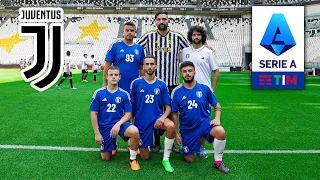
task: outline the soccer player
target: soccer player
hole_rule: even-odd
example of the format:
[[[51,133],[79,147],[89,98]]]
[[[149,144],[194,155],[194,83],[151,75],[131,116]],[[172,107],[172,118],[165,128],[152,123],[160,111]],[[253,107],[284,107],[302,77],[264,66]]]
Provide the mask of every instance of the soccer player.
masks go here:
[[[22,58],[21,59],[19,64],[20,66],[21,71],[24,67],[24,62]]]
[[[136,25],[132,22],[126,22],[123,28],[123,40],[114,43],[107,53],[105,60],[104,74],[106,74],[106,71],[111,65],[119,67],[122,73],[121,78],[119,82],[119,87],[130,93],[130,85],[133,80],[139,77],[139,73],[142,77],[145,74],[142,72],[143,60],[145,56],[143,48],[139,45],[133,42],[133,40],[136,35]],[[106,84],[105,75],[102,77],[104,78],[103,83],[103,88]],[[113,152],[114,155],[117,152]],[[128,144],[129,147],[129,141]]]
[[[219,68],[214,55],[210,49],[206,46],[204,45],[206,42],[207,34],[206,36],[206,31],[203,27],[199,26],[192,26],[189,30],[187,35],[188,39],[192,44],[188,47],[183,49],[181,53],[181,58],[183,62],[186,61],[190,61],[194,63],[196,71],[195,78],[196,81],[207,85],[212,88],[213,91],[215,91],[217,86],[219,75]],[[214,75],[214,79],[212,83],[211,81],[211,76],[212,72]]]
[[[191,44],[191,46],[184,48],[181,52],[181,59],[184,63],[184,61],[189,61],[193,62],[197,73],[195,75],[195,80],[200,83],[206,84],[207,86],[211,87],[214,92],[217,86],[219,75],[219,68],[214,55],[212,51],[205,45],[207,36],[204,28],[200,26],[192,26],[188,32],[187,37]],[[207,155],[205,147],[205,139],[201,137],[201,145],[200,152],[197,154],[202,158],[207,158]],[[211,82],[211,76],[213,72],[214,78],[213,82]],[[209,110],[211,111],[211,106],[209,106]]]
[[[143,60],[145,56],[143,48],[139,45],[133,42],[133,38],[135,37],[136,33],[136,25],[132,22],[128,22],[124,24],[123,33],[124,37],[122,41],[117,42],[112,45],[111,49],[107,52],[105,60],[106,61],[104,71],[105,75],[107,70],[113,63],[113,66],[118,66],[122,73],[119,83],[119,87],[130,93],[130,85],[133,80],[139,77],[139,69],[142,70]],[[106,84],[105,77],[104,75],[103,86],[107,85]],[[141,71],[140,70],[140,75],[143,75]]]
[[[195,153],[200,151],[200,138],[204,137],[209,143],[213,143],[214,151],[214,167],[223,173],[229,173],[229,169],[222,163],[222,158],[226,143],[226,134],[224,129],[221,125],[220,119],[221,113],[221,107],[211,88],[204,84],[198,83],[195,79],[195,75],[196,73],[194,64],[190,61],[186,61],[181,64],[180,68],[184,81],[185,82],[173,90],[172,95],[172,119],[175,124],[176,132],[178,131],[178,112],[180,112],[179,118],[181,138],[178,132],[175,138],[178,144],[182,144],[184,158],[186,162],[191,163],[195,161]],[[210,103],[214,108],[215,117],[212,121],[209,117],[211,113],[207,110]]]
[[[95,142],[102,146],[100,150],[101,154],[102,160],[107,161],[111,159],[112,155],[111,151],[116,149],[116,138],[119,134],[123,140],[126,141],[131,137],[130,163],[131,169],[135,171],[140,170],[140,167],[136,159],[137,151],[139,144],[140,137],[138,129],[135,126],[128,122],[132,117],[132,107],[130,101],[130,97],[129,93],[118,87],[118,83],[120,79],[120,71],[118,67],[112,66],[108,68],[107,73],[108,86],[98,89],[93,95],[92,102],[90,107],[91,113],[91,120],[95,135]]]
[[[167,172],[173,172],[174,170],[170,164],[169,159],[172,147],[174,142],[175,128],[174,124],[171,120],[167,118],[171,111],[170,102],[170,98],[167,86],[162,80],[158,79],[155,75],[155,71],[157,66],[155,57],[151,55],[147,55],[144,60],[143,68],[146,76],[135,79],[131,84],[131,100],[133,104],[134,124],[139,130],[140,134],[140,145],[139,147],[141,159],[146,160],[150,158],[148,147],[153,145],[153,130],[159,134],[159,135],[163,135],[166,130],[166,136],[164,142],[164,152],[162,164]],[[162,110],[165,105],[165,111],[163,114]]]
[[[166,83],[170,94],[174,88],[178,86],[179,82],[178,60],[178,55],[181,49],[189,46],[188,42],[183,35],[168,28],[170,21],[168,17],[168,12],[162,11],[155,14],[155,24],[158,29],[147,32],[136,42],[139,44],[146,50],[146,54],[151,54],[156,57],[157,61],[156,63],[159,67],[156,72],[156,76],[162,80]],[[157,152],[161,149],[160,142],[160,136],[157,135],[157,133],[154,133],[155,137],[155,146],[150,147],[152,152]],[[179,152],[179,149],[173,146],[173,152]]]
[[[88,73],[88,67],[87,63],[88,65],[87,54],[85,54],[84,53],[81,67],[82,71],[82,82],[89,82],[86,80]]]
[[[98,62],[94,57],[94,55],[91,55],[92,67],[94,78],[92,81],[94,84],[96,81],[96,75],[99,68],[99,63]]]
[[[64,80],[68,77],[70,81],[70,86],[72,90],[75,90],[78,89],[73,86],[72,76],[72,73],[70,61],[70,53],[71,55],[70,51],[68,51],[66,52],[67,56],[65,57],[64,66],[64,72],[63,77],[60,81],[56,87],[57,89],[61,89],[60,85],[64,82]]]

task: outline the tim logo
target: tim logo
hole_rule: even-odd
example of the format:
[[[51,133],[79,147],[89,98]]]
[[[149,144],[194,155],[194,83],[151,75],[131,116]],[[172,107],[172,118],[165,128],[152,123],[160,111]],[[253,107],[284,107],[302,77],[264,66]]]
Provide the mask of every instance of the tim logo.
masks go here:
[[[262,86],[288,86],[292,85],[296,86],[298,84],[297,79],[297,75],[292,75],[294,76],[288,75],[266,75],[263,74],[259,75],[259,85]]]
[[[57,82],[62,71],[63,65],[64,38],[63,33],[64,29],[63,22],[64,13],[62,8],[19,8],[19,32],[20,36],[33,37],[34,41],[34,60],[32,65],[25,69],[21,70],[21,75],[24,81],[28,82],[32,81],[30,84],[32,88],[42,92],[43,91],[49,88]],[[47,24],[50,23],[50,26]]]
[[[270,20],[267,28],[261,41],[260,45],[262,46],[274,54],[278,56],[279,56],[296,45],[296,43],[293,37],[284,15],[285,14],[279,13],[281,14],[273,14]]]

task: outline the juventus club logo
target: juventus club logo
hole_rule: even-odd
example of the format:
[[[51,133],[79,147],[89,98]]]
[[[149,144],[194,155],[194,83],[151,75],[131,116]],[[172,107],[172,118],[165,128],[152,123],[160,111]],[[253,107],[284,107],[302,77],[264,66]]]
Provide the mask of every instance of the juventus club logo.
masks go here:
[[[26,37],[33,37],[34,41],[34,61],[32,65],[20,71],[21,75],[25,82],[30,82],[31,87],[41,92],[49,88],[55,84],[58,80],[63,68],[63,64],[64,38],[63,30],[64,26],[62,25],[64,12],[62,8],[19,8],[19,35]],[[50,56],[48,59],[48,53]],[[50,26],[47,24],[50,23]]]

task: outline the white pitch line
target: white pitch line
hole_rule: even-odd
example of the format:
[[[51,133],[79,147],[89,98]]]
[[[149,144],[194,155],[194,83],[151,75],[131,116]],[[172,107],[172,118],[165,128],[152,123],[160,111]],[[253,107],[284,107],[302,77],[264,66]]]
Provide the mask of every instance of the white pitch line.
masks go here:
[[[227,150],[223,153],[232,154],[320,154],[320,150]],[[16,145],[0,145],[0,149],[20,149],[39,150],[49,150],[68,151],[100,151],[100,149],[98,148],[91,148],[73,147],[69,147],[49,146],[34,146]],[[129,150],[125,149],[118,149],[119,152],[126,152]],[[207,150],[208,155],[209,154],[213,154],[215,152],[212,150]],[[163,150],[159,151],[163,153]]]

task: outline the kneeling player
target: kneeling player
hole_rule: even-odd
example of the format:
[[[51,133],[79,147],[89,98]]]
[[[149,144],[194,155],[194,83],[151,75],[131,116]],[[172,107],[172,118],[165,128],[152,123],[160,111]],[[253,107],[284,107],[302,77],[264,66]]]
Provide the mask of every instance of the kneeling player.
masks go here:
[[[95,135],[95,142],[101,145],[101,156],[103,160],[107,161],[111,159],[112,155],[112,151],[116,149],[116,138],[119,134],[124,141],[128,141],[129,137],[131,139],[130,148],[130,161],[131,169],[135,171],[140,170],[140,167],[136,159],[137,151],[139,144],[140,139],[138,130],[135,126],[128,122],[132,116],[132,107],[130,101],[130,97],[128,93],[122,89],[118,87],[118,83],[120,79],[120,71],[118,67],[111,66],[107,72],[107,77],[108,83],[107,87],[104,87],[95,91],[90,108],[91,112],[91,120]]]
[[[173,90],[172,95],[172,119],[175,124],[176,132],[178,129],[178,110],[180,113],[179,117],[181,138],[178,133],[176,136],[176,140],[180,145],[182,144],[183,153],[185,161],[191,163],[195,160],[195,153],[200,152],[200,138],[204,137],[209,143],[213,143],[214,151],[214,167],[223,173],[229,173],[229,169],[222,163],[222,158],[226,142],[226,137],[224,128],[220,124],[221,107],[214,94],[208,86],[197,82],[194,78],[196,72],[193,63],[189,61],[186,61],[181,64],[180,70],[184,79],[184,83]],[[207,108],[209,104],[213,105],[215,110],[215,119],[211,120],[209,117],[210,113]]]
[[[133,104],[134,121],[134,125],[139,129],[140,137],[140,144],[139,148],[140,152],[140,155],[143,160],[147,160],[151,157],[147,146],[152,146],[153,142],[153,130],[155,129],[159,135],[163,135],[166,130],[166,136],[164,142],[164,152],[162,164],[167,172],[173,172],[174,170],[170,164],[169,159],[172,147],[174,140],[175,129],[174,124],[171,120],[167,118],[171,111],[170,102],[170,98],[168,90],[166,84],[155,76],[156,65],[156,61],[155,57],[151,55],[147,55],[144,60],[143,68],[145,72],[145,76],[140,78],[135,79],[131,84],[131,100]],[[165,106],[165,111],[162,115],[162,107]]]

